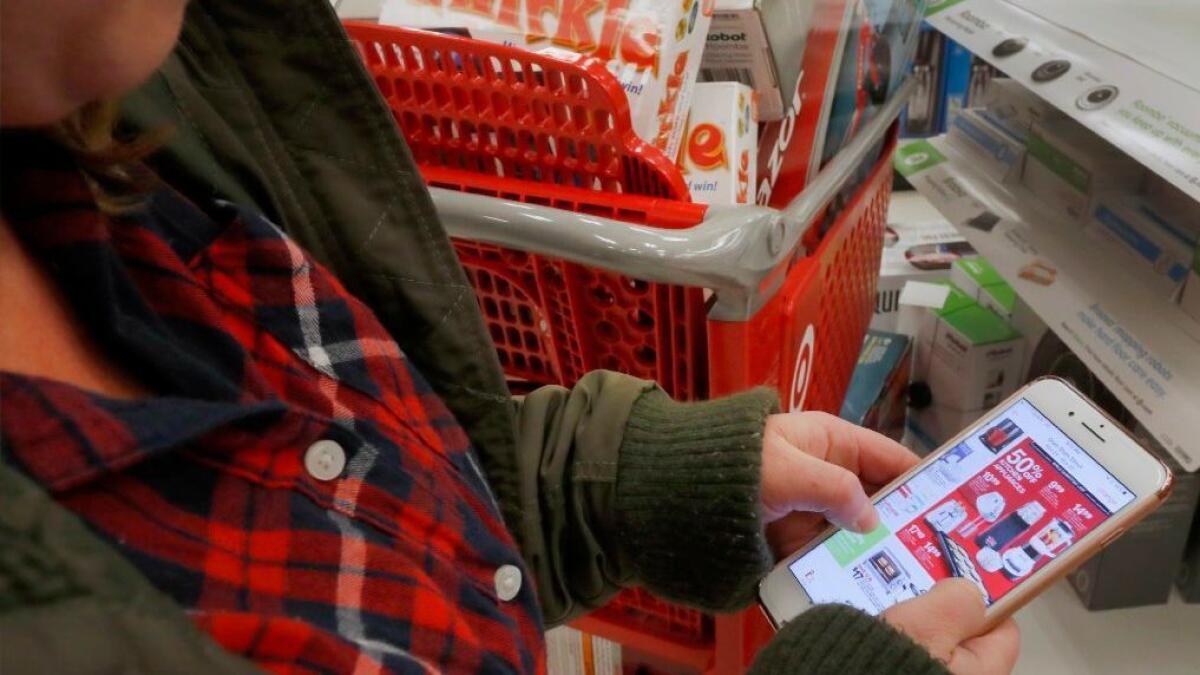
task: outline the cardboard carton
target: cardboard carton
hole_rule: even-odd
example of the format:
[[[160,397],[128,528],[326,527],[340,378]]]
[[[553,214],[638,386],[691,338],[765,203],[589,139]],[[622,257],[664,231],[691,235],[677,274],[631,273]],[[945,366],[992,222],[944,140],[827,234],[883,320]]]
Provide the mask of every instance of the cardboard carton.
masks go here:
[[[681,152],[679,163],[694,201],[712,204],[753,204],[757,161],[757,118],[755,107],[754,91],[747,86],[736,82],[697,83],[687,131]]]
[[[876,331],[868,331],[840,412],[840,417],[856,424],[876,431],[899,441],[904,434],[907,400],[907,391],[911,370],[911,341],[906,335]]]
[[[1140,185],[1145,170],[1138,163],[1087,129],[1069,119],[1054,121],[1040,121],[1033,124],[1027,142],[1027,154],[1021,183],[1053,211],[1074,222],[1085,223],[1090,216],[1094,198],[1104,191],[1134,192]]]
[[[717,0],[704,52],[699,78],[701,82],[734,81],[751,86],[758,95],[760,119],[767,121],[780,120],[790,110],[792,94],[798,84],[815,0]]]
[[[994,124],[982,110],[967,109],[962,111],[955,117],[949,132],[950,139],[975,160],[974,164],[993,180],[1000,183],[1015,182],[1021,177],[1026,152],[1024,141],[1003,127]]]
[[[1118,192],[1098,195],[1089,229],[1115,243],[1137,267],[1146,283],[1160,292],[1164,298],[1175,298],[1189,275],[1200,232],[1200,216],[1176,214],[1162,207],[1154,207],[1146,200]]]
[[[983,306],[995,313],[1025,339],[1026,343],[1021,374],[1026,376],[1036,348],[1049,328],[1029,305],[1020,297],[1000,274],[985,258],[975,256],[961,259],[955,262],[951,269],[950,278],[952,283]]]

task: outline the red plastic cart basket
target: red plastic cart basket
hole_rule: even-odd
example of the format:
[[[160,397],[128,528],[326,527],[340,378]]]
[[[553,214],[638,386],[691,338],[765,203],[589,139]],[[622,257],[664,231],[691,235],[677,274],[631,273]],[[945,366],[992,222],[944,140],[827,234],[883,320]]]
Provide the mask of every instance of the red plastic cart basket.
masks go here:
[[[346,27],[407,140],[474,288],[500,359],[514,388],[572,383],[590,369],[607,368],[655,380],[676,397],[696,399],[767,385],[778,389],[786,408],[838,412],[872,312],[891,178],[888,168],[900,95],[813,182],[811,188],[782,212],[755,206],[720,208],[691,203],[675,164],[633,133],[624,92],[599,60],[539,53],[442,34],[351,22]],[[584,629],[705,672],[740,673],[771,632],[757,611],[715,618],[634,589],[580,622]],[[803,240],[849,176],[885,137],[888,145],[868,177],[818,243]]]

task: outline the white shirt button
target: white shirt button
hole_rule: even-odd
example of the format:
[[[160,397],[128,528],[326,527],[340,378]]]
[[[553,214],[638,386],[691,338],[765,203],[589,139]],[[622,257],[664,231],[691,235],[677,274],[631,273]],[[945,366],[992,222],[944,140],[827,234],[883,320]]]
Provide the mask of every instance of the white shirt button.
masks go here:
[[[331,440],[321,440],[310,445],[304,456],[305,469],[314,480],[329,481],[339,477],[345,468],[346,462],[346,454],[340,444]]]
[[[495,589],[498,597],[501,601],[509,601],[516,597],[521,589],[522,581],[522,575],[520,569],[513,565],[506,564],[498,568],[494,576]]]

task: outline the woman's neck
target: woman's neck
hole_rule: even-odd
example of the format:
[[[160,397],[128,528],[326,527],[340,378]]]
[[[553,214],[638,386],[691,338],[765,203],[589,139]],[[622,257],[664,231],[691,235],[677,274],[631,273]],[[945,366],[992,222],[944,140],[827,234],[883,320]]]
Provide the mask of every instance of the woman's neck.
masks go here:
[[[66,298],[41,263],[23,243],[6,220],[0,217],[0,370],[57,380],[115,398],[139,398],[149,395],[144,387],[117,366],[89,336],[87,331],[74,314]]]

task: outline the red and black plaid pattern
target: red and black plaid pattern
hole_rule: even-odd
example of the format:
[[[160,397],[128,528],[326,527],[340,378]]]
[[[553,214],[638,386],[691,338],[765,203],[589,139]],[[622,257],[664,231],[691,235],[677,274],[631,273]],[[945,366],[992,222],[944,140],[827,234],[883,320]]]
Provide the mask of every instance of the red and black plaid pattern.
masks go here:
[[[220,644],[277,672],[543,672],[541,618],[529,575],[512,602],[498,600],[493,575],[502,564],[524,567],[460,427],[370,312],[285,235],[259,215],[221,203],[202,210],[167,189],[150,196],[143,210],[115,220],[98,213],[83,182],[75,172],[42,170],[6,182],[5,216],[52,273],[79,317],[108,355],[156,393],[152,399],[116,400],[62,383],[8,373],[1,374],[3,458],[45,486],[183,607]],[[322,438],[335,441],[346,451],[346,468],[335,481],[318,481],[305,472],[305,449]]]

